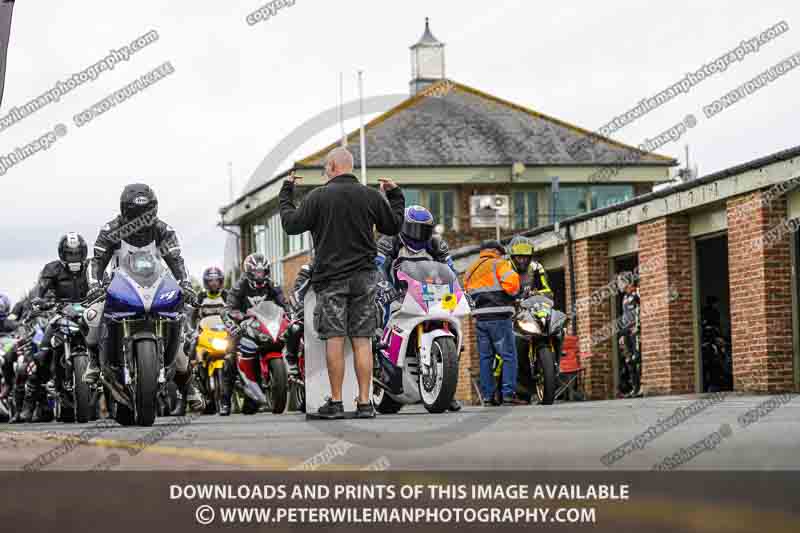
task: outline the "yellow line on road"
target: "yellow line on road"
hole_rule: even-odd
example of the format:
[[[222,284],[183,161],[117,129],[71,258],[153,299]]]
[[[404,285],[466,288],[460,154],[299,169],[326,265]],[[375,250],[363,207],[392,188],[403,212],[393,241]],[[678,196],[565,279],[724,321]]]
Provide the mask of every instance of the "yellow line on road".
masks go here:
[[[149,445],[144,447],[139,443],[112,439],[96,438],[83,443],[86,445],[104,448],[125,449],[138,451],[137,455],[146,453],[223,464],[239,466],[247,466],[278,470],[287,470],[301,464],[307,458],[293,458],[277,456],[267,456],[235,453],[205,448],[175,447],[160,445]],[[362,467],[351,465],[330,464],[326,465],[320,465],[314,470],[357,470]],[[73,437],[53,436],[51,439],[67,442],[77,440]]]

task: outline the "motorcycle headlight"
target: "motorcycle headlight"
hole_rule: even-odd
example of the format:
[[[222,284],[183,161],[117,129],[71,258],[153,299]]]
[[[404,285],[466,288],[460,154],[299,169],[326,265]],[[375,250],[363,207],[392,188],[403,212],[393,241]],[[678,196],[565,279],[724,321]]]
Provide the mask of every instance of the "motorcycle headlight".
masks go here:
[[[218,351],[225,351],[228,347],[228,339],[214,338],[211,342],[211,347]]]
[[[535,321],[531,320],[522,320],[518,322],[518,327],[524,332],[530,334],[539,334],[541,330],[539,326]]]

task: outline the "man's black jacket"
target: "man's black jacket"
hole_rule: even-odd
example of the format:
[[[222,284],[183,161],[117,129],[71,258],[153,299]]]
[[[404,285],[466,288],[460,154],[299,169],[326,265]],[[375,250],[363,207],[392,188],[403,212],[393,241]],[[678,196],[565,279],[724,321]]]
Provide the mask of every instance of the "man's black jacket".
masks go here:
[[[46,264],[40,275],[38,285],[38,296],[45,299],[49,295],[54,296],[58,301],[78,302],[85,299],[89,286],[86,263],[80,272],[72,272],[60,261],[53,261]]]
[[[177,281],[184,281],[188,278],[181,252],[180,244],[176,233],[172,227],[157,218],[153,224],[145,227],[130,235],[121,235],[120,230],[128,222],[122,216],[118,216],[102,228],[95,242],[92,263],[92,278],[98,281],[102,279],[105,270],[122,240],[136,247],[143,247],[153,242],[158,246],[162,256]]]
[[[345,279],[358,272],[375,270],[375,258],[377,251],[373,228],[384,235],[396,235],[402,227],[405,203],[400,187],[387,191],[385,199],[378,190],[363,186],[352,174],[344,174],[331,179],[327,185],[312,190],[305,198],[298,209],[292,202],[293,184],[290,180],[285,181],[280,193],[280,212],[284,230],[291,235],[301,234],[307,231],[311,232],[316,253],[312,282],[315,286],[328,281]]]

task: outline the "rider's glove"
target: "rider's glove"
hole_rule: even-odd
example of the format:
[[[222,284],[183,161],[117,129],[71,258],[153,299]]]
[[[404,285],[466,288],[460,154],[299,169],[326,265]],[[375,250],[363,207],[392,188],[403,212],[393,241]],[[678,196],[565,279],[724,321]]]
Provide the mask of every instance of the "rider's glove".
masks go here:
[[[104,296],[105,291],[104,287],[99,283],[94,283],[90,285],[90,286],[86,296],[86,301],[91,301],[99,299],[103,294]]]
[[[193,305],[197,298],[191,283],[189,280],[184,280],[180,282],[180,288],[182,289],[183,293],[184,302],[188,305]]]

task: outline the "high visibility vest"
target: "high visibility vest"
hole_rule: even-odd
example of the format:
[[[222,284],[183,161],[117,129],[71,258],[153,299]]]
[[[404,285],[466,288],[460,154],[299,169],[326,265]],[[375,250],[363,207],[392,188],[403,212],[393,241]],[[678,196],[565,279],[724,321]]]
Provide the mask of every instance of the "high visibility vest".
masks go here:
[[[467,271],[465,275],[465,289],[475,304],[476,309],[472,313],[475,317],[492,314],[506,314],[510,316],[514,311],[514,295],[520,290],[520,276],[514,271],[509,262],[497,256],[489,255],[482,255]]]

